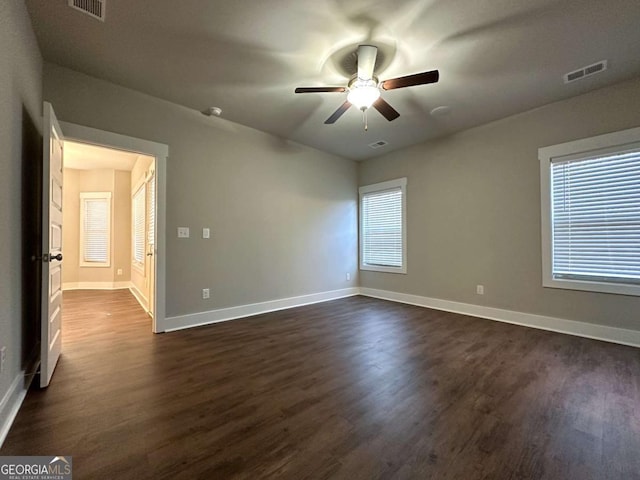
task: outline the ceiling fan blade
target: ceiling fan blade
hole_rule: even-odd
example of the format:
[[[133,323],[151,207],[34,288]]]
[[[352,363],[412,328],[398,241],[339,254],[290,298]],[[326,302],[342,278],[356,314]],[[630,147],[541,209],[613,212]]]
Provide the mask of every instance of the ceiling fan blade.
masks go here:
[[[399,117],[400,115],[390,104],[380,97],[371,105],[382,114],[388,121],[392,121]]]
[[[332,124],[336,122],[351,106],[351,102],[346,101],[323,123],[328,124]]]
[[[381,83],[381,89],[388,90],[413,86],[434,83],[438,82],[439,78],[439,73],[437,69],[432,71],[424,72],[397,78],[386,80]]]
[[[371,80],[373,76],[375,64],[377,56],[377,47],[369,45],[359,45],[357,52],[357,65],[358,69],[357,76],[362,80]]]
[[[295,93],[331,93],[336,92],[341,93],[346,91],[346,87],[299,87],[295,89]]]

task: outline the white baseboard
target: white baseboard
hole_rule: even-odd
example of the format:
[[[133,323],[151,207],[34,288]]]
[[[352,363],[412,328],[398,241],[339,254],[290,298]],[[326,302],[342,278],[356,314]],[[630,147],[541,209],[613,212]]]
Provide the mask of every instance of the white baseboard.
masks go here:
[[[483,318],[508,323],[599,340],[636,347],[640,347],[640,331],[632,330],[546,316],[470,304],[382,290],[360,287],[361,295],[440,310]]]
[[[169,317],[164,320],[162,330],[168,332],[215,323],[247,317],[259,314],[333,300],[350,296],[358,295],[359,291],[357,287],[349,288],[275,300],[239,306],[220,309],[198,313],[179,316]]]
[[[142,308],[147,312],[148,312],[148,299],[144,296],[133,282],[130,283],[129,289],[132,294],[136,299]]]
[[[29,382],[25,382],[25,376],[24,372],[20,372],[14,379],[5,395],[0,402],[0,446],[1,448],[6,438],[18,412],[26,396]]]
[[[120,281],[118,282],[69,282],[63,283],[62,287],[63,291],[70,290],[107,290],[124,289],[128,288],[133,284],[129,281]]]
[[[39,356],[40,352],[40,343],[38,342],[34,347],[24,370],[15,377],[8,390],[0,402],[0,449],[6,438],[18,412],[25,398],[31,384],[37,373],[40,362]]]

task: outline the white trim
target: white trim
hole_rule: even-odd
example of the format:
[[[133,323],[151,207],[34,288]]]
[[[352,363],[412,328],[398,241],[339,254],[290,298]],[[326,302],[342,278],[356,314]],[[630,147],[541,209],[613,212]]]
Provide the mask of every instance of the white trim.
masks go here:
[[[1,448],[20,409],[31,384],[37,373],[40,362],[40,346],[38,343],[34,348],[25,369],[16,375],[9,388],[0,402],[0,448]]]
[[[407,183],[407,178],[405,177],[396,179],[382,182],[379,183],[362,186],[359,187],[359,193],[368,193],[394,189],[401,187],[401,188],[406,187]]]
[[[401,274],[407,274],[407,231],[406,208],[407,186],[407,178],[403,177],[396,179],[359,187],[359,197],[358,206],[359,220],[358,224],[359,250],[359,270]],[[363,249],[363,233],[362,235],[363,225],[362,204],[363,194],[401,188],[402,212],[402,267],[396,267],[364,264],[362,255]]]
[[[628,144],[637,142],[640,137],[640,127],[625,130],[572,141],[550,146],[544,147],[538,149],[538,155],[539,159],[545,158],[549,161],[553,158],[596,150],[613,146],[622,146]]]
[[[29,382],[25,382],[25,373],[23,370],[15,377],[6,393],[0,402],[0,446],[1,448],[17,415],[27,393]]]
[[[165,284],[166,272],[166,264],[165,260],[166,250],[166,167],[167,161],[166,157],[162,157],[156,156],[155,170],[156,186],[156,206],[155,240],[153,248],[154,257],[156,261],[153,278],[154,283],[155,293],[153,297],[154,303],[152,307],[153,317],[152,323],[154,332],[161,332],[165,330],[160,326],[164,323],[166,309],[165,300],[166,282]]]
[[[142,293],[138,288],[133,282],[131,282],[128,288],[132,294],[136,299],[142,308],[147,312],[149,311],[148,304],[148,300],[146,296],[142,294]]]
[[[156,181],[156,243],[154,247],[154,260],[156,264],[154,279],[155,283],[155,288],[152,329],[155,334],[164,331],[161,327],[164,323],[166,309],[165,302],[166,280],[166,174],[166,165],[170,147],[164,144],[70,123],[60,122],[66,139],[122,150],[134,152],[155,157]]]
[[[590,154],[595,154],[613,149],[622,150],[640,142],[640,127],[625,130],[572,141],[556,145],[538,148],[538,158],[540,162],[541,232],[542,276],[542,285],[545,287],[628,295],[640,296],[640,286],[632,284],[602,282],[595,280],[578,280],[553,278],[553,253],[552,249],[553,241],[551,203],[551,166],[553,162],[560,161],[565,157],[578,158],[588,158]]]
[[[74,290],[107,290],[126,289],[131,286],[131,281],[120,281],[118,282],[69,282],[63,283],[62,287],[63,291]]]
[[[366,296],[429,308],[472,316],[529,327],[615,343],[629,346],[640,347],[640,331],[600,325],[577,321],[508,310],[463,303],[395,292],[361,287],[360,294]]]
[[[351,296],[358,295],[359,291],[357,287],[349,288],[281,299],[203,312],[166,318],[162,329],[167,332],[247,317],[270,312],[338,299]]]
[[[167,145],[155,142],[128,136],[71,123],[60,121],[59,123],[63,132],[66,140],[77,140],[81,142],[90,142],[91,144],[113,149],[114,148],[131,152],[159,157],[168,157],[169,150]]]
[[[142,188],[142,186],[146,184],[146,180],[145,176],[146,176],[145,172],[143,172],[140,178],[131,190],[131,197],[133,198],[138,191]]]

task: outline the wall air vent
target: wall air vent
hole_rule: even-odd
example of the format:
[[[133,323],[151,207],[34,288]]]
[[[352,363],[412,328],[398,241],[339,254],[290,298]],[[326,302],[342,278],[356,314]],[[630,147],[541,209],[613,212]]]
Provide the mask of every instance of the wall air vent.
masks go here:
[[[577,80],[605,71],[607,68],[607,60],[603,60],[594,64],[586,66],[582,68],[568,73],[564,75],[564,83],[570,83]]]
[[[368,145],[370,147],[375,149],[380,148],[388,144],[388,142],[383,140],[379,140],[381,141],[374,142]]]
[[[104,22],[105,18],[105,14],[106,0],[68,0],[69,6],[86,14],[94,18]]]

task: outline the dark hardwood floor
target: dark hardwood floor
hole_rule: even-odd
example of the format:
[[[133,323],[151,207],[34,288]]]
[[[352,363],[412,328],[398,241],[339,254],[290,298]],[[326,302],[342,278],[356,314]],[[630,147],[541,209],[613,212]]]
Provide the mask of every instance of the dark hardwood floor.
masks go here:
[[[353,297],[179,332],[151,335],[149,320],[128,292],[74,292],[64,293],[64,351],[49,389],[30,391],[0,454],[5,455],[72,455],[75,479],[405,479],[640,479],[640,349],[611,344],[362,297]]]

